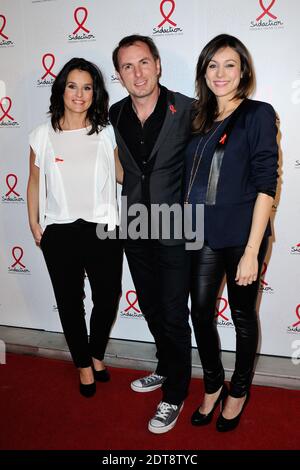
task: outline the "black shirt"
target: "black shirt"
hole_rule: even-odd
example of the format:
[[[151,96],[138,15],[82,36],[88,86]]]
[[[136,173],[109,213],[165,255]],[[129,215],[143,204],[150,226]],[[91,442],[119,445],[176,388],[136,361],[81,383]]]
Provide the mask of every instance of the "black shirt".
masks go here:
[[[144,173],[151,173],[155,159],[154,157],[149,163],[148,161],[163,124],[165,118],[167,107],[167,89],[164,87],[160,87],[160,94],[154,110],[144,123],[143,127],[132,106],[132,101],[130,97],[125,104],[121,114],[118,126],[119,131],[132,155]]]

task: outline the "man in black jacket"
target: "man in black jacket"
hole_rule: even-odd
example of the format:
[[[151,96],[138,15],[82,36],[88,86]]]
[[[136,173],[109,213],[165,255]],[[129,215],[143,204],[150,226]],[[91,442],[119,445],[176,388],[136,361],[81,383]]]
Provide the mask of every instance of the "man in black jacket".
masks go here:
[[[128,210],[135,204],[141,204],[150,213],[154,206],[159,207],[163,204],[168,208],[174,205],[181,207],[182,197],[182,176],[185,147],[190,133],[191,105],[193,100],[179,93],[172,92],[159,84],[161,69],[159,53],[152,39],[146,36],[134,35],[123,38],[113,53],[113,61],[120,82],[127,89],[129,96],[113,105],[110,111],[110,119],[115,131],[120,160],[124,171],[122,198],[126,195]],[[191,372],[191,335],[188,319],[188,264],[183,237],[178,236],[182,227],[182,216],[178,215],[171,214],[168,221],[170,232],[167,236],[163,231],[167,221],[154,222],[149,215],[143,221],[149,229],[148,239],[128,237],[125,241],[125,251],[141,309],[156,343],[158,362],[156,372],[131,383],[131,388],[137,392],[147,392],[162,387],[163,397],[153,418],[149,421],[148,428],[152,433],[165,433],[174,427],[187,395]]]

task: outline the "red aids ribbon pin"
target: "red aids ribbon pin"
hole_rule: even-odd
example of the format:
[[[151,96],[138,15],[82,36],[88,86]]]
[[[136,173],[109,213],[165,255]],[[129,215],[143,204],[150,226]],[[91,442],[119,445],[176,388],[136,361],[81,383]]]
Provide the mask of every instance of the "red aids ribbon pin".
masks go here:
[[[177,112],[175,107],[173,106],[175,105],[170,105],[169,108],[172,113],[173,114]]]
[[[79,7],[75,9],[74,13],[74,17],[76,24],[77,22],[78,27],[74,30],[73,34],[75,34],[81,29],[87,33],[88,33],[91,31],[89,30],[83,26],[88,16],[88,10],[84,7]],[[83,11],[84,12],[84,16],[82,21],[80,22],[79,18],[78,20],[78,15],[79,11]]]
[[[160,5],[160,11],[164,19],[159,25],[158,23],[158,28],[159,28],[165,24],[166,22],[170,23],[174,27],[178,25],[170,19],[175,9],[175,1],[173,0],[163,0]],[[164,11],[164,4],[167,3],[171,3],[171,8],[168,14],[166,15]]]
[[[227,134],[226,133],[220,138],[219,143],[221,143],[223,146],[227,137]]]

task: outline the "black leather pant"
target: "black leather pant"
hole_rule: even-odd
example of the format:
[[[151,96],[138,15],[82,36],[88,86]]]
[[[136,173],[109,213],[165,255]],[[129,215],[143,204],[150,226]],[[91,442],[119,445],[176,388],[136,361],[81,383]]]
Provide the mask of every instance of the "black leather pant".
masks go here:
[[[267,248],[268,240],[264,239],[261,245],[258,257],[259,267],[258,280],[250,285],[246,286],[238,286],[235,281],[237,266],[244,252],[245,246],[235,247],[213,250],[206,244],[198,251],[190,252],[191,260],[191,294],[192,306],[191,313],[195,336],[204,373],[205,393],[215,393],[222,385],[224,381],[224,371],[220,357],[220,348],[215,316],[217,296],[223,279],[226,273],[229,305],[236,332],[236,358],[235,367],[230,386],[230,394],[234,397],[242,397],[247,393],[251,384],[258,339],[258,323],[256,309],[256,304],[259,285],[259,277],[263,261]]]

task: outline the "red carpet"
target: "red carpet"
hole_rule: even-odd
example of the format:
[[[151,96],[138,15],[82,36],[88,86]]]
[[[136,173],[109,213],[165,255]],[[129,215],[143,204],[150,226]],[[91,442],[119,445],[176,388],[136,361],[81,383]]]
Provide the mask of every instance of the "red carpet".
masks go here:
[[[235,431],[225,434],[217,433],[214,426],[217,413],[212,424],[202,428],[195,428],[190,425],[190,416],[198,404],[203,388],[203,382],[193,378],[190,389],[190,394],[175,428],[164,435],[153,435],[147,429],[147,423],[161,397],[161,391],[144,394],[132,392],[129,386],[130,381],[140,376],[142,372],[124,369],[110,368],[112,379],[109,383],[97,384],[97,394],[93,398],[85,399],[79,395],[77,371],[70,362],[28,356],[7,354],[7,365],[0,365],[0,417],[1,421],[0,442],[0,449],[13,450],[84,450],[99,449],[112,450],[116,449],[131,450],[185,450],[276,449],[299,449],[300,437],[300,391],[256,386],[252,386],[252,395],[239,426]]]

